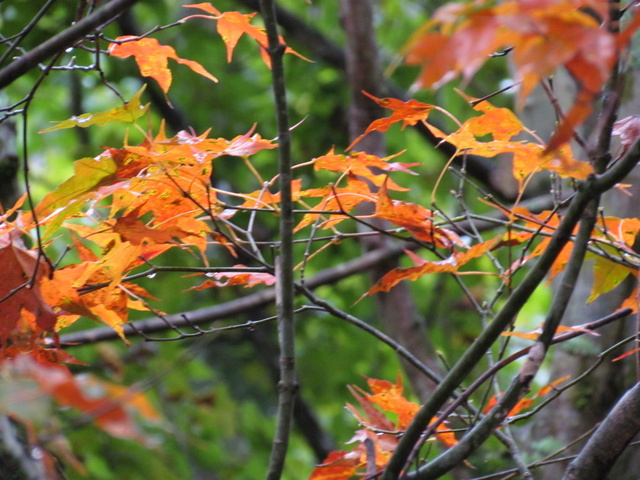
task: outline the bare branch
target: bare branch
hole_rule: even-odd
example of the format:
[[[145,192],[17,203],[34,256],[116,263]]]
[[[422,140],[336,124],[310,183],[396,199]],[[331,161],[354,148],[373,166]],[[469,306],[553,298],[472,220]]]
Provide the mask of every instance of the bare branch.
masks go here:
[[[111,2],[71,26],[57,35],[16,59],[6,67],[0,70],[0,89],[2,89],[35,67],[41,62],[71,46],[86,35],[101,26],[110,22],[125,10],[133,5],[137,0],[112,0]]]

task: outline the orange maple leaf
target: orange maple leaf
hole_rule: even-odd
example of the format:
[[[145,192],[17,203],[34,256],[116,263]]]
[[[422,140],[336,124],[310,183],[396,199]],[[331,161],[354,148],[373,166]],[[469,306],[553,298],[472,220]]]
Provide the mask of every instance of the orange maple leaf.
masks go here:
[[[308,480],[348,480],[353,476],[361,473],[362,468],[369,464],[371,453],[375,456],[376,471],[381,471],[387,464],[398,443],[398,437],[392,433],[405,429],[419,409],[419,405],[406,399],[403,395],[402,378],[399,374],[396,383],[370,378],[366,378],[371,394],[356,387],[348,387],[365,413],[362,413],[352,405],[346,404],[349,410],[366,428],[358,430],[348,443],[357,443],[350,452],[340,451],[331,452],[324,462],[316,467]],[[443,421],[436,429],[435,438],[448,448],[459,443]],[[389,413],[396,417],[395,423],[384,414]],[[367,470],[366,474],[372,474]]]
[[[395,384],[389,381],[370,378],[366,378],[371,394],[364,392],[363,397],[357,394],[355,388],[350,388],[351,393],[356,397],[363,408],[368,418],[360,416],[354,408],[350,406],[350,410],[355,413],[357,418],[366,426],[373,429],[392,431],[405,430],[410,423],[420,407],[417,403],[407,400],[403,394],[402,378],[399,373]],[[443,421],[436,429],[436,438],[447,446],[451,446],[457,443],[454,434],[447,429]],[[396,422],[390,421],[383,412],[390,413],[396,416]],[[434,417],[433,423],[438,420]],[[379,410],[372,406],[378,406]]]
[[[605,238],[611,238],[621,243],[620,248],[624,245],[628,247],[632,247],[640,233],[640,219],[636,218],[605,217],[604,219],[600,218],[598,221],[597,225],[601,230],[601,236]]]
[[[430,111],[434,109],[441,110],[440,108],[414,100],[403,101],[395,98],[378,98],[362,90],[363,94],[376,102],[381,107],[392,110],[392,116],[373,121],[367,128],[364,133],[355,139],[347,149],[350,150],[365,136],[372,131],[378,131],[383,132],[387,131],[390,126],[398,122],[402,122],[402,130],[406,127],[415,125],[421,121],[426,121],[429,115]]]
[[[537,143],[526,141],[513,141],[512,137],[527,130],[510,109],[493,107],[488,101],[484,101],[474,106],[474,110],[482,112],[481,116],[473,117],[467,120],[454,132],[447,134],[432,125],[425,123],[433,135],[455,145],[458,153],[465,153],[492,158],[500,154],[513,154],[513,174],[521,186],[528,176],[544,169],[555,172],[563,176],[567,176],[579,179],[586,179],[589,174],[593,173],[593,169],[589,163],[574,159],[569,145],[557,145],[553,151],[547,151],[548,147]],[[488,135],[493,138],[489,141],[480,141],[479,139]],[[464,99],[474,100],[463,94]]]
[[[172,74],[168,67],[168,59],[170,58],[175,60],[179,63],[187,66],[197,73],[215,82],[219,81],[205,69],[202,65],[197,62],[179,58],[172,46],[161,45],[156,39],[148,37],[142,38],[131,36],[122,36],[115,38],[119,43],[111,43],[108,48],[108,52],[112,56],[123,58],[134,56],[137,63],[143,76],[154,78],[158,83],[165,94],[167,93],[171,85],[172,79]]]
[[[509,238],[505,241],[522,241],[537,236],[542,236],[542,239],[529,255],[515,261],[504,275],[510,275],[516,270],[521,267],[531,259],[536,257],[542,254],[551,240],[552,235],[559,224],[560,220],[557,212],[545,211],[535,214],[523,207],[516,207],[506,212],[509,217],[515,216],[524,221],[524,225],[529,231],[516,234],[509,234]],[[547,280],[549,282],[557,275],[562,272],[570,256],[572,249],[572,243],[567,243],[562,249],[549,270],[549,276]]]
[[[394,426],[396,430],[405,430],[419,409],[419,405],[406,399],[403,395],[403,388],[400,375],[398,375],[398,379],[396,384],[386,381],[367,378],[367,382],[373,394],[367,395],[366,399],[371,403],[377,405],[384,411],[396,414],[398,419]]]
[[[378,199],[376,203],[375,216],[384,220],[387,220],[396,225],[403,227],[419,240],[434,244],[439,247],[446,248],[450,248],[455,245],[461,247],[466,248],[467,246],[455,232],[435,226],[433,222],[434,218],[432,211],[414,203],[405,202],[393,200],[389,197],[386,182],[381,187],[378,193]]]
[[[0,348],[4,349],[12,337],[24,336],[34,338],[45,332],[52,332],[56,322],[56,313],[43,297],[41,289],[41,281],[47,277],[50,269],[44,259],[35,252],[27,250],[15,232],[10,232],[0,236],[0,264],[3,270],[2,279],[0,283]]]
[[[529,340],[537,340],[539,336],[542,332],[542,325],[536,329],[528,332],[522,332],[510,331],[501,333],[502,336],[512,336]],[[596,331],[590,330],[579,325],[575,326],[563,326],[561,325],[556,328],[554,335],[556,335],[570,331],[576,331],[585,333],[596,336],[600,336]]]
[[[515,416],[524,410],[531,407],[537,398],[547,395],[552,391],[560,384],[564,382],[570,378],[570,374],[557,379],[542,387],[533,397],[521,398],[509,412],[507,417]],[[491,410],[498,402],[498,396],[494,395],[487,403],[483,411],[484,414],[488,414]]]
[[[513,48],[512,59],[520,86],[519,99],[520,105],[541,79],[551,75],[562,65],[575,79],[580,88],[573,106],[565,116],[549,144],[547,151],[553,151],[571,139],[575,127],[587,117],[591,110],[592,101],[609,77],[611,69],[622,47],[614,35],[601,26],[589,11],[602,11],[602,19],[609,15],[603,8],[604,3],[586,0],[581,2],[567,1],[526,1],[513,0],[504,2],[475,2],[445,6],[437,10],[430,21],[417,33],[407,47],[407,64],[421,65],[423,69],[417,83],[424,87],[437,86],[460,74],[468,81],[492,53],[506,47]],[[638,29],[638,22],[633,22],[630,28]]]
[[[42,278],[42,291],[47,303],[59,310],[60,317],[55,329],[62,329],[74,322],[80,315],[105,324],[114,329],[125,342],[123,325],[127,322],[130,308],[145,309],[140,303],[131,298],[129,292],[134,292],[137,297],[146,296],[152,298],[142,287],[122,283],[123,276],[142,261],[139,257],[142,246],[127,242],[115,242],[110,250],[97,260],[91,260],[57,269],[52,278]]]
[[[346,183],[345,187],[330,186],[314,189],[310,189],[300,192],[300,197],[323,197],[321,201],[314,207],[314,210],[324,210],[330,212],[341,211],[347,213],[351,212],[354,208],[364,202],[372,201],[374,197],[369,183],[352,174],[348,174],[345,179]],[[320,226],[320,228],[327,229],[348,218],[346,215],[332,213]],[[322,214],[318,213],[307,213],[295,228],[296,232],[309,225],[315,222]]]
[[[348,173],[365,178],[375,185],[379,187],[386,182],[389,189],[399,191],[406,191],[410,190],[399,186],[389,178],[387,174],[394,171],[401,171],[415,175],[417,174],[409,170],[409,167],[419,165],[419,163],[389,163],[390,160],[402,154],[403,151],[387,157],[381,157],[363,152],[353,152],[349,155],[335,154],[333,147],[327,154],[313,159],[314,170],[326,170],[334,172],[341,172]]]
[[[312,472],[308,480],[348,480],[355,475],[360,465],[359,457],[358,459],[348,457],[349,453],[344,451],[331,451],[322,463],[317,466]]]
[[[367,292],[363,296],[367,296],[381,291],[386,292],[403,280],[409,280],[413,281],[425,275],[435,273],[452,273],[456,274],[462,266],[471,260],[481,256],[495,247],[499,242],[499,237],[474,245],[464,252],[454,251],[451,256],[445,259],[437,261],[428,261],[421,258],[411,251],[404,251],[411,258],[415,265],[414,267],[402,268],[397,268],[387,273]]]
[[[242,14],[236,11],[225,12],[221,12],[209,3],[201,3],[197,4],[185,5],[183,7],[200,9],[213,15],[193,15],[182,18],[181,22],[194,18],[203,18],[212,19],[217,21],[217,30],[226,45],[227,51],[227,61],[231,62],[234,50],[240,38],[245,34],[253,38],[261,47],[260,51],[263,60],[268,67],[271,68],[271,60],[267,49],[269,44],[265,28],[251,25],[251,21],[257,13],[246,14]],[[305,60],[310,61],[294,50],[287,46],[284,53],[291,53]],[[285,45],[284,39],[279,37],[280,44]]]

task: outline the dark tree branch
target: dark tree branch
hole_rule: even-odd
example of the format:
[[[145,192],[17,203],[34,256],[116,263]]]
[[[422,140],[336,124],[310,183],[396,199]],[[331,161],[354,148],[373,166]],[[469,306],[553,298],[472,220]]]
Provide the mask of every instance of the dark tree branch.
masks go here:
[[[345,56],[347,77],[350,93],[348,120],[349,134],[351,141],[359,137],[369,124],[382,116],[383,112],[382,108],[363,95],[362,90],[378,97],[382,95],[382,76],[378,48],[373,21],[374,12],[372,3],[368,0],[341,0],[340,5],[341,16],[346,36]],[[384,137],[381,132],[372,132],[359,143],[356,149],[380,156],[385,156],[385,146]]]
[[[625,157],[606,173],[599,177],[593,175],[580,184],[578,193],[573,199],[565,216],[553,235],[546,249],[521,283],[512,293],[494,319],[482,332],[465,352],[424,405],[420,409],[407,429],[393,455],[383,475],[383,480],[396,480],[406,465],[407,460],[430,422],[481,359],[485,353],[509,324],[547,274],[553,263],[570,239],[574,228],[581,218],[587,206],[594,197],[611,188],[625,177],[636,165],[640,156],[640,141],[637,141]]]
[[[34,68],[41,62],[47,59],[71,46],[88,34],[101,26],[109,23],[124,11],[133,5],[138,0],[112,0],[112,1],[66,29],[57,35],[36,47],[15,60],[0,71],[0,90],[4,88],[20,77]]]
[[[313,53],[314,57],[339,70],[345,71],[346,67],[345,53],[341,46],[333,42],[318,30],[287,10],[277,5],[276,6],[276,12],[278,23],[287,33],[287,40],[297,43],[303,46]],[[253,10],[259,11],[259,0],[236,0],[241,4]]]
[[[36,459],[31,453],[32,447],[24,441],[19,431],[21,426],[15,422],[5,413],[0,416],[0,467],[2,471],[2,478],[5,480],[54,480],[46,472],[44,462],[40,459]]]
[[[598,480],[606,478],[608,473],[620,455],[629,444],[633,438],[640,430],[640,383],[636,383],[620,400],[591,437],[576,459],[569,466],[562,480]]]
[[[543,326],[543,330],[535,344],[530,350],[524,363],[509,389],[485,417],[454,446],[435,459],[408,476],[417,480],[428,480],[435,479],[459,465],[476,449],[485,442],[490,435],[504,420],[515,405],[529,389],[530,385],[538,371],[552,342],[556,330],[565,312],[576,285],[584,260],[597,216],[598,199],[596,195],[585,209],[580,224],[579,231],[563,276]]]
[[[4,65],[6,61],[19,46],[22,41],[23,41],[49,9],[55,2],[55,0],[48,0],[46,4],[36,13],[29,23],[29,24],[24,27],[18,35],[16,39],[9,44],[9,48],[5,51],[0,59],[0,66]]]

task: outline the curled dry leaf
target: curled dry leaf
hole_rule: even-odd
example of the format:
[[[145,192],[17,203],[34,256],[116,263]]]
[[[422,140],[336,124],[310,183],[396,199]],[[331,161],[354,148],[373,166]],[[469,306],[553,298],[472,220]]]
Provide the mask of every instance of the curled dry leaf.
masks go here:
[[[614,127],[612,133],[613,136],[619,136],[623,150],[620,155],[624,155],[629,149],[638,139],[640,136],[640,115],[631,115],[614,123]]]

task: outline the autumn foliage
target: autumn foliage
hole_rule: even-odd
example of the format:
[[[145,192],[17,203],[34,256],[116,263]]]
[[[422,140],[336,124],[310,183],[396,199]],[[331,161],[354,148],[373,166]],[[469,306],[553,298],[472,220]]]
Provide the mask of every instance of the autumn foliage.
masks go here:
[[[608,5],[598,1],[526,1],[450,3],[440,8],[408,42],[404,52],[407,64],[421,66],[417,87],[434,88],[459,76],[468,82],[492,55],[511,53],[520,105],[540,82],[561,68],[569,72],[578,88],[570,110],[558,115],[557,129],[548,143],[527,128],[512,110],[459,93],[474,108],[469,118],[457,118],[440,106],[361,93],[391,114],[376,120],[345,151],[328,146],[325,155],[301,159],[292,169],[311,169],[333,179],[329,184],[310,184],[310,175],[293,179],[290,190],[297,214],[293,232],[300,241],[307,240],[312,257],[323,250],[312,241],[320,232],[337,238],[355,222],[367,225],[382,220],[396,239],[405,242],[406,265],[387,271],[362,297],[389,291],[401,282],[435,274],[492,276],[508,288],[516,287],[524,271],[547,252],[566,216],[561,204],[547,210],[531,211],[519,201],[536,174],[553,174],[576,186],[605,173],[593,158],[571,143],[616,67],[627,55],[629,42],[640,24],[634,7],[621,23],[608,22]],[[214,130],[167,135],[164,123],[156,128],[148,126],[149,105],[143,102],[144,86],[124,104],[105,111],[73,116],[41,131],[42,136],[61,129],[97,127],[113,122],[143,134],[143,141],[103,147],[98,156],[75,160],[73,175],[32,206],[23,196],[15,206],[5,206],[0,221],[0,263],[6,272],[0,283],[0,337],[3,368],[30,380],[61,406],[75,408],[93,419],[99,428],[119,437],[145,441],[132,415],[159,423],[159,413],[140,392],[94,379],[79,381],[66,366],[76,361],[59,341],[59,335],[82,317],[109,326],[126,342],[124,331],[133,309],[163,317],[153,295],[135,281],[163,270],[157,260],[170,250],[188,251],[202,266],[182,271],[188,284],[184,291],[235,286],[273,286],[279,272],[253,244],[246,215],[279,215],[282,198],[276,178],[265,178],[252,164],[253,157],[279,148],[279,140],[262,137],[257,126],[232,138],[219,138]],[[402,162],[403,151],[384,157],[357,150],[360,140],[375,132],[386,132],[399,123],[403,129],[421,124],[439,141],[454,146],[456,156],[509,157],[519,189],[518,201],[509,207],[488,196],[482,205],[502,224],[502,231],[485,236],[465,230],[427,199],[421,204],[406,200],[418,162]],[[358,425],[347,451],[334,451],[311,474],[311,480],[346,480],[355,476],[372,478],[384,471],[421,406],[408,398],[399,375],[395,383],[367,378],[368,391],[350,386],[355,402],[346,406]],[[589,235],[588,257],[593,259],[594,282],[589,302],[610,291],[638,271],[634,249],[640,220],[599,215]],[[134,58],[142,76],[154,79],[166,95],[172,85],[171,60],[214,82],[226,81],[219,72],[210,73],[197,61],[180,58],[174,48],[149,37],[119,36],[108,46],[109,63]],[[256,53],[271,67],[266,30],[252,23],[253,15],[220,11],[208,3],[184,6],[201,12],[179,20],[184,24],[196,18],[215,21],[230,63],[238,41],[245,35],[257,43]],[[260,185],[251,191],[231,191],[221,187],[215,171],[222,162],[242,162]],[[435,425],[433,438],[423,439],[443,451],[456,447],[461,434],[452,432],[450,419],[436,415],[427,424]],[[576,223],[548,269],[548,282],[564,272],[580,227]],[[619,121],[613,134],[621,137],[623,147],[613,166],[631,149],[639,135],[632,118]],[[562,377],[511,407],[505,417],[517,415],[567,380]],[[234,260],[227,265],[210,265],[208,252],[214,249],[226,252]],[[505,268],[480,266],[478,260],[499,256],[510,251]],[[537,340],[544,327],[531,333],[505,332],[506,336]],[[448,133],[432,117],[441,115],[458,125]],[[495,394],[481,409],[487,415],[501,398]],[[59,259],[50,258],[60,241],[69,245]],[[621,307],[638,311],[635,291]],[[102,396],[88,397],[89,381],[102,390]],[[306,59],[286,45],[286,52]]]

